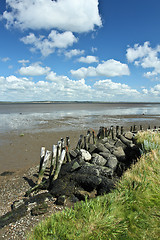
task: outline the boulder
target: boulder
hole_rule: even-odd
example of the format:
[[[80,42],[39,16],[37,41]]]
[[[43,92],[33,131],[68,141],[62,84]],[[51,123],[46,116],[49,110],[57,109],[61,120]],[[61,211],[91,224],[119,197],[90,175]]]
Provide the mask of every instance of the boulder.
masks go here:
[[[84,149],[80,149],[82,160],[89,161],[90,161],[92,157],[90,153]]]
[[[92,156],[92,161],[91,162],[96,165],[103,166],[106,164],[107,160],[102,156],[96,153],[95,152]]]
[[[126,132],[124,135],[124,137],[128,139],[129,140],[133,140],[133,138],[134,134],[131,132]]]
[[[98,169],[97,168],[94,164],[87,163],[81,167],[78,172],[80,174],[89,175],[93,175],[99,177],[100,174]]]
[[[117,148],[113,150],[112,154],[120,161],[125,161],[126,156],[124,151],[122,147],[117,147]]]
[[[111,154],[107,162],[106,167],[107,167],[111,168],[114,172],[116,169],[118,164],[118,160],[117,160],[116,156],[112,155]]]
[[[108,148],[104,145],[106,144],[98,143],[97,146],[97,151],[100,152],[107,152],[108,154],[109,150],[110,149],[106,149]],[[105,143],[108,144],[110,143]]]

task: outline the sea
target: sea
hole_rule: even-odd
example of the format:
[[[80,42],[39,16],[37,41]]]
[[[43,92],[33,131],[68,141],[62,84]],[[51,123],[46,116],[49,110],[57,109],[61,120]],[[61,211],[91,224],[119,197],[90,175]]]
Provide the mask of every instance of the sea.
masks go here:
[[[126,124],[135,123],[149,125],[160,125],[160,103],[107,103],[73,102],[49,103],[51,102],[25,103],[8,103],[0,102],[0,133],[18,132],[30,132],[34,133],[42,131],[65,131],[86,129],[88,128],[97,129],[101,126],[107,127],[113,125],[120,125],[124,126]]]

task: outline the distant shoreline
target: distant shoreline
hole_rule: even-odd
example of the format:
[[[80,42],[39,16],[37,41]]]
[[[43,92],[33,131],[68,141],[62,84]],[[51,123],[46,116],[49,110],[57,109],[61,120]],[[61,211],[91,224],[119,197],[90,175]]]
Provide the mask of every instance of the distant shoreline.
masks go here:
[[[16,102],[8,101],[0,101],[0,104],[160,104],[160,102],[122,102],[124,101],[111,102],[95,101],[23,101],[25,102],[21,101]]]

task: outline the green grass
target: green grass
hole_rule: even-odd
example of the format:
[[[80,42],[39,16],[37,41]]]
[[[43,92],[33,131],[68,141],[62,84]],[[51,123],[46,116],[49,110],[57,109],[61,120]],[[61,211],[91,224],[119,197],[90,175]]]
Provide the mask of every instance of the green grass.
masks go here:
[[[131,169],[127,170],[118,184],[116,189],[111,193],[92,200],[87,200],[75,205],[74,209],[67,209],[60,213],[55,214],[34,228],[33,232],[28,239],[45,240],[93,240],[110,240],[114,239],[118,240],[146,239],[144,240],[160,239],[160,144],[160,134],[147,132],[137,134],[137,142],[143,146],[142,148],[144,153],[141,157],[137,164],[132,166]]]

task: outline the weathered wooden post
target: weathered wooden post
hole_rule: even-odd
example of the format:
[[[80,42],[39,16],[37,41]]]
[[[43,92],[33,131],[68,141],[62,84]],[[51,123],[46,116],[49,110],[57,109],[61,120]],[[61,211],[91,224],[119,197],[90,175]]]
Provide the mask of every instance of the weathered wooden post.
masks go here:
[[[104,132],[105,130],[105,137],[108,137],[108,128],[105,128]]]
[[[111,139],[114,139],[114,128],[115,127],[111,126]]]
[[[80,137],[77,144],[76,148],[80,150],[82,147],[82,143],[83,135],[80,135]]]
[[[55,173],[53,179],[54,180],[56,180],[58,177],[61,167],[65,157],[66,151],[67,150],[63,149],[62,150],[60,157],[58,159],[56,168]]]
[[[40,161],[39,170],[40,173],[43,163],[45,154],[45,147],[41,147]]]
[[[132,132],[133,131],[133,127],[131,126],[130,128],[130,132]]]
[[[96,132],[92,131],[93,143],[94,145],[95,143],[95,133]]]
[[[121,135],[123,135],[124,131],[123,126],[121,126]]]
[[[116,126],[116,137],[119,136],[119,126]]]
[[[84,137],[84,149],[88,150],[87,144],[87,140],[85,135]]]
[[[43,178],[45,170],[47,166],[47,164],[49,161],[50,159],[51,161],[52,153],[52,152],[47,150],[45,155],[43,163],[40,171],[38,175],[38,179],[37,183],[40,184]]]
[[[56,161],[57,151],[57,145],[53,145],[52,150],[53,148],[53,152],[51,160],[50,174],[50,178],[51,180],[54,173],[56,165]]]
[[[71,162],[70,151],[70,139],[67,135],[66,140],[66,154],[68,162]]]
[[[140,129],[142,132],[143,128],[142,125],[140,125]]]

